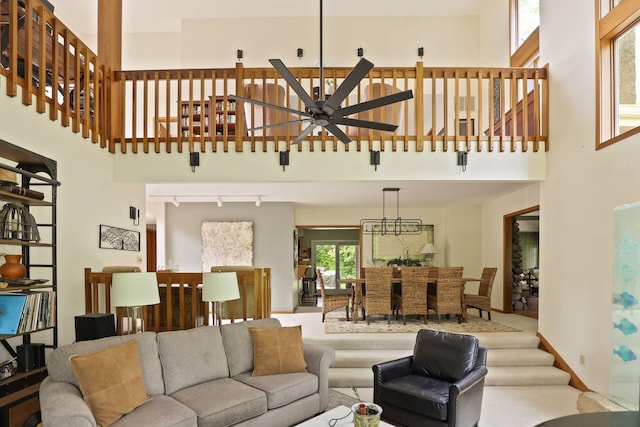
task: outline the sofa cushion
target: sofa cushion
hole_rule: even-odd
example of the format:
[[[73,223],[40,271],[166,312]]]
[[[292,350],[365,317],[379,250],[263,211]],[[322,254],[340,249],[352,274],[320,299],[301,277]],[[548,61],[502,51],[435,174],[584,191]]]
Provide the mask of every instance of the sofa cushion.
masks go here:
[[[88,354],[75,355],[70,358],[70,362],[79,384],[83,397],[94,416],[98,425],[106,427],[124,415],[130,412],[148,400],[142,376],[136,342],[132,340],[131,341]]]
[[[252,376],[272,375],[306,371],[306,364],[303,351],[301,325],[291,327],[263,328],[250,327],[249,330],[253,344],[254,366]]]
[[[418,374],[454,382],[466,376],[474,367],[478,352],[478,339],[471,335],[448,333],[422,329],[417,334],[414,350],[414,355],[411,370]]]
[[[78,383],[69,360],[70,356],[77,354],[85,354],[90,353],[132,340],[136,341],[146,391],[148,395],[154,396],[165,392],[161,366],[159,358],[155,332],[144,332],[144,333],[125,336],[116,336],[64,345],[57,348],[49,355],[47,362],[48,373],[53,381],[62,381],[73,384],[77,387]]]
[[[159,333],[157,337],[159,354],[163,369],[166,392],[169,395],[183,388],[204,382],[226,377],[230,377],[220,329],[214,326],[206,326],[193,329]]]
[[[132,412],[124,416],[114,423],[111,427],[137,427],[150,425],[150,420],[152,420],[153,427],[197,427],[197,416],[194,411],[171,397],[163,395],[157,395]]]
[[[248,372],[234,377],[234,379],[265,392],[267,396],[267,405],[269,410],[287,405],[295,401],[318,392],[318,377],[308,372],[304,372],[264,376],[253,376]]]
[[[197,414],[199,426],[230,426],[258,416],[267,411],[267,398],[264,392],[230,378],[224,378],[207,382],[182,389],[170,395],[175,399],[191,409]]]
[[[230,377],[249,371],[253,370],[253,346],[248,328],[251,327],[280,327],[281,325],[277,318],[268,318],[256,320],[221,325],[221,331],[229,368]]]

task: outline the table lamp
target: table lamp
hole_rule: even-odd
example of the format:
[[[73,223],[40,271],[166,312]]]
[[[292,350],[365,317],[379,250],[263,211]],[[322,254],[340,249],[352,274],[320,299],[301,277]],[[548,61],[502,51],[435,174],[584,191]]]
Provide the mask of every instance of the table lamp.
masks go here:
[[[144,323],[140,310],[142,306],[158,304],[160,302],[156,272],[122,272],[120,273],[113,273],[112,277],[111,294],[111,302],[114,307],[127,307],[127,315],[130,319],[129,330],[130,335],[132,328],[137,333],[137,319],[140,318],[141,332],[144,332]]]
[[[207,272],[203,274],[203,280],[202,301],[214,302],[214,325],[221,325],[221,309],[223,301],[235,300],[240,298],[236,272]]]
[[[426,262],[427,266],[432,266],[433,262],[433,256],[438,252],[433,244],[434,243],[426,243],[423,247],[420,252],[422,254],[426,254]]]

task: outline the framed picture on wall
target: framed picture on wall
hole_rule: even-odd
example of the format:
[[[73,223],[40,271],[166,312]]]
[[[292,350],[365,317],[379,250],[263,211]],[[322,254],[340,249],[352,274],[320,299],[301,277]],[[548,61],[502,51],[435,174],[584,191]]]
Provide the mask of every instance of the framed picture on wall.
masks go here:
[[[133,230],[129,230],[106,225],[100,225],[99,232],[99,248],[133,251],[140,251],[140,232]]]
[[[473,136],[475,135],[474,128],[475,124],[475,121],[472,117],[471,119],[461,118],[458,122],[458,134],[461,136]]]

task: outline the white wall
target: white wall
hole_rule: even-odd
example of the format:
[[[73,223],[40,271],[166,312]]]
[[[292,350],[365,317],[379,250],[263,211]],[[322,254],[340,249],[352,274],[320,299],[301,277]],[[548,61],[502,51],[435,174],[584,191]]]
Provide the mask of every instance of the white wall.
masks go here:
[[[203,221],[253,221],[253,266],[271,268],[272,304],[272,311],[293,311],[297,298],[296,292],[297,288],[296,275],[293,268],[294,253],[293,248],[293,206],[289,203],[264,203],[258,208],[252,203],[225,203],[221,208],[215,203],[181,203],[179,207],[166,203],[166,259],[171,261],[174,266],[179,264],[179,270],[186,272],[202,272],[201,253],[201,225]]]
[[[603,393],[608,393],[611,334],[611,288],[613,273],[613,208],[640,200],[640,172],[636,160],[640,155],[640,138],[636,136],[595,152],[595,15],[593,3],[581,0],[541,0],[541,41],[542,63],[550,63],[550,134],[553,140],[548,156],[548,179],[540,185],[540,272],[540,307],[539,330],[590,388]],[[580,365],[580,355],[585,355],[585,365]]]
[[[14,98],[0,95],[0,138],[58,161],[58,179],[62,184],[58,190],[58,244],[57,248],[58,274],[58,308],[59,344],[75,341],[74,315],[84,314],[84,268],[100,269],[105,265],[138,265],[138,256],[145,260],[145,197],[143,185],[134,183],[113,183],[113,156],[67,128],[61,127],[59,122],[50,122],[48,112],[38,116],[33,106],[26,107],[21,104],[21,92]],[[134,230],[141,232],[141,252],[98,249],[99,224],[104,224]],[[135,227],[129,218],[129,206],[135,206],[141,210],[141,224]],[[45,341],[50,334],[44,333],[33,338],[33,342]],[[0,86],[4,92],[6,85],[6,78],[0,77]],[[0,248],[3,253],[8,248]]]

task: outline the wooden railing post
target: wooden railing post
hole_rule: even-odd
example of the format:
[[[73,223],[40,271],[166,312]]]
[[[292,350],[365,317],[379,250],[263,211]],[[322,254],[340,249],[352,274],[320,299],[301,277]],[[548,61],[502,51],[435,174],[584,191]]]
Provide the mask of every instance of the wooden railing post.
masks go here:
[[[416,147],[416,151],[421,152],[424,150],[424,119],[423,121],[424,113],[424,74],[423,61],[416,62],[416,74],[414,96],[415,116]]]
[[[243,141],[245,133],[245,127],[244,108],[238,108],[239,103],[236,106],[236,125],[235,130],[236,152],[242,151]],[[244,84],[243,65],[240,61],[236,63],[235,78],[235,94],[239,96],[244,96]]]

